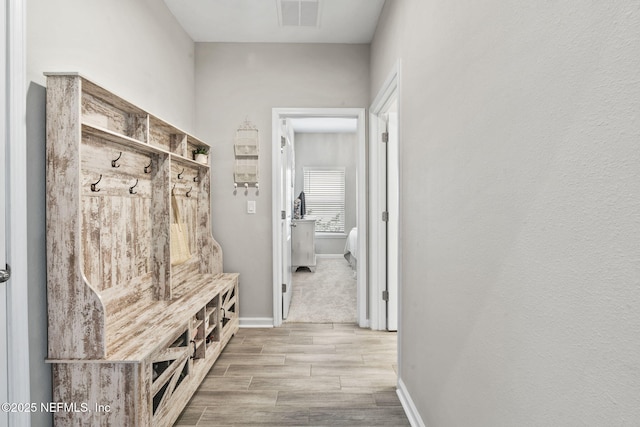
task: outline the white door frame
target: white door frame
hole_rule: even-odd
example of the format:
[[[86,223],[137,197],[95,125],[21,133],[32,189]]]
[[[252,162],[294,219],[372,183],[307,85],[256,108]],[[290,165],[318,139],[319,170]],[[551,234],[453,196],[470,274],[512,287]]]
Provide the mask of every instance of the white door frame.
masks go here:
[[[370,107],[369,126],[369,135],[371,143],[369,147],[370,209],[370,249],[369,253],[371,270],[369,274],[370,299],[369,304],[369,313],[371,329],[376,330],[387,330],[386,303],[382,298],[382,294],[386,287],[386,240],[385,223],[381,220],[381,216],[386,207],[385,199],[386,195],[386,184],[382,170],[385,166],[385,158],[382,144],[377,142],[381,133],[379,115],[385,111],[394,99],[399,100],[399,87],[400,64],[397,63],[385,81]],[[401,266],[399,261],[398,269],[398,290],[400,293],[401,275]],[[402,259],[399,252],[399,260]]]
[[[6,303],[8,355],[7,359],[8,371],[8,403],[30,402],[28,291],[27,284],[28,273],[27,234],[27,202],[26,119],[26,94],[25,29],[26,5],[24,0],[5,0],[7,47],[7,89],[5,94],[8,108],[6,133],[7,143],[6,161],[8,165],[8,178],[6,184],[6,237],[8,241],[7,259],[12,269],[11,279],[7,282],[7,299]],[[30,426],[30,413],[9,413],[9,426]]]
[[[280,212],[280,190],[282,186],[280,175],[280,120],[295,117],[339,117],[358,118],[357,180],[357,216],[358,238],[357,249],[359,256],[357,263],[357,320],[360,327],[368,327],[367,310],[367,232],[367,217],[366,136],[365,108],[273,108],[272,113],[272,193],[273,266],[273,325],[277,327],[282,325],[282,280],[281,275],[282,255],[278,249],[281,241]]]
[[[282,278],[281,283],[287,288],[283,296],[283,306],[282,315],[285,319],[288,315],[293,289],[292,285],[293,279],[292,268],[291,249],[293,233],[292,226],[293,187],[295,180],[294,133],[289,121],[281,121],[281,131],[285,139],[285,146],[281,148],[280,175],[284,180],[283,184],[281,188],[283,193],[280,198],[280,209],[285,211],[285,217],[280,219],[282,240],[281,245],[281,249],[279,253],[282,258],[281,271],[282,269]],[[283,155],[285,159],[286,164],[281,163]]]
[[[6,157],[7,147],[6,141],[7,137],[6,132],[0,136],[0,166],[2,169],[0,172],[0,269],[4,269],[7,261],[6,256],[6,249],[7,243],[5,238],[7,229],[5,221],[6,201],[5,195],[8,189],[7,180],[8,176],[7,172],[9,164]],[[0,87],[3,103],[0,107],[0,129],[6,129],[7,117],[6,104],[7,96],[8,80],[6,75],[7,55],[6,47],[7,35],[7,9],[5,1],[0,12],[0,20],[2,27],[0,34],[0,46],[2,46],[3,52],[0,62],[0,75],[3,83]],[[7,289],[8,283],[0,283],[0,378],[8,378],[8,354],[7,331],[8,329],[6,311],[7,303]],[[8,385],[5,381],[0,381],[0,403],[9,402],[8,393]],[[0,411],[0,427],[8,427],[8,413],[4,411]]]

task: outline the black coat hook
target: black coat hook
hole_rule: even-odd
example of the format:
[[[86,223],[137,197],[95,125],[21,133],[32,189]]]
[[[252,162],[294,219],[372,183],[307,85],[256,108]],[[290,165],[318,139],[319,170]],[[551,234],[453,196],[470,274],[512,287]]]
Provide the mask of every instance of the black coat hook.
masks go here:
[[[178,173],[177,177],[178,179],[182,179],[182,175],[183,175],[185,169],[183,167],[183,170],[179,173]]]
[[[137,178],[135,184],[131,187],[129,189],[129,193],[132,194],[136,194],[138,193],[133,191],[133,190],[138,184],[138,180]]]
[[[195,175],[197,176],[194,176],[193,181],[195,182],[199,182],[199,176]]]
[[[120,152],[118,157],[115,159],[111,161],[111,163],[112,167],[117,168],[121,166],[116,162],[121,158],[122,155],[122,152]]]
[[[91,184],[91,191],[94,192],[99,192],[100,190],[101,189],[97,189],[96,186],[101,180],[102,178],[102,174],[100,174],[99,180],[96,182]]]
[[[145,166],[144,169],[144,173],[148,174],[148,173],[152,172],[151,171],[152,162],[151,159],[149,165]]]
[[[191,197],[190,194],[192,190],[193,187],[190,187],[189,191],[188,191],[185,193],[186,197]]]

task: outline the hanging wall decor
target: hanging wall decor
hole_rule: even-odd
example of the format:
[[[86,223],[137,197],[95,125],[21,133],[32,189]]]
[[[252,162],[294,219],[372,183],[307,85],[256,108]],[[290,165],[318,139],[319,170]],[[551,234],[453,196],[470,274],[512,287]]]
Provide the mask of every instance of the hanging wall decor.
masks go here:
[[[254,124],[247,119],[238,127],[234,141],[235,164],[234,169],[234,186],[240,185],[257,187],[259,178],[259,137],[258,130]]]

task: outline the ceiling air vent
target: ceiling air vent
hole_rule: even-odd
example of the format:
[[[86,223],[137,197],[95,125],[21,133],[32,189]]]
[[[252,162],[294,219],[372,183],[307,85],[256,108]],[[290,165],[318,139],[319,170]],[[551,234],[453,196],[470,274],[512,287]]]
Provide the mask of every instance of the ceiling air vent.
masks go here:
[[[319,26],[319,0],[277,0],[278,6],[278,14],[280,26],[315,27]]]

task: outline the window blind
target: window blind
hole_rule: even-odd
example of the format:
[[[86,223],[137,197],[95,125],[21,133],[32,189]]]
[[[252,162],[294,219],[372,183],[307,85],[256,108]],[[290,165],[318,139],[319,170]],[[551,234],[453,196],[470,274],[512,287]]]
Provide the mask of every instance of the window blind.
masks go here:
[[[344,233],[345,225],[345,168],[325,168],[307,167],[303,168],[306,211],[306,216],[316,218],[316,232],[329,232]]]

